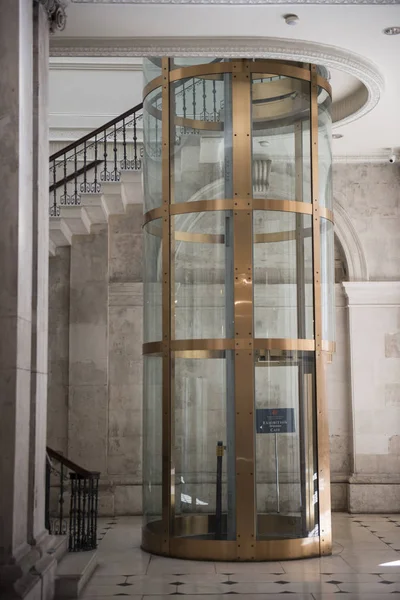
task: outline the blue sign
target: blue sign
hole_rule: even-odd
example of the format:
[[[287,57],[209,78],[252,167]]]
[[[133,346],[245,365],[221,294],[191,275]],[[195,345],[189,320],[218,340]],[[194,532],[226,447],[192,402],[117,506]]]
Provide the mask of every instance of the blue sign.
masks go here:
[[[294,408],[282,408],[268,409],[262,408],[260,409],[256,409],[256,433],[262,434],[263,433],[269,434],[270,433],[295,433],[295,423]]]

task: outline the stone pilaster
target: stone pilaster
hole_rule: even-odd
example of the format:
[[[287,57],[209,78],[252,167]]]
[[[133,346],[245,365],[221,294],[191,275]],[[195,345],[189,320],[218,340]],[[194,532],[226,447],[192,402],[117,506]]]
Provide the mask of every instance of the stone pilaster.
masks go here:
[[[48,248],[48,173],[47,106],[48,39],[49,31],[48,16],[41,5],[31,0],[5,0],[0,3],[0,180],[2,184],[0,196],[1,213],[0,226],[0,271],[2,275],[0,294],[0,565],[0,597],[4,600],[17,598],[51,600],[54,594],[54,581],[56,562],[49,552],[52,541],[44,526],[46,420],[47,404],[47,324]]]
[[[4,0],[0,5],[0,136],[2,141],[0,147],[1,212],[0,227],[0,270],[2,274],[0,297],[0,470],[0,562],[3,579],[7,577],[5,565],[9,566],[8,573],[9,579],[16,579],[23,571],[16,566],[30,551],[27,536],[29,457],[31,342],[32,310],[31,304],[32,292],[32,51],[33,47],[32,30],[33,8],[31,1]]]
[[[350,340],[353,468],[349,483],[349,510],[356,513],[383,512],[398,512],[400,497],[400,438],[399,434],[400,412],[400,282],[344,282],[344,286],[348,301]]]

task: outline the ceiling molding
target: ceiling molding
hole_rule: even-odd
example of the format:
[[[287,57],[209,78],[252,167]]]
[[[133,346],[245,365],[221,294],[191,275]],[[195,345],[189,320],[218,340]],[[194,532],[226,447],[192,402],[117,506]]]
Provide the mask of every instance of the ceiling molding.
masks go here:
[[[105,61],[97,61],[89,60],[84,58],[79,60],[73,60],[73,58],[59,57],[50,58],[49,69],[52,70],[66,70],[89,71],[115,71],[142,72],[143,68],[141,63],[123,62],[121,61],[121,57]]]
[[[84,4],[175,4],[221,5],[278,5],[282,4],[289,5],[395,5],[399,4],[399,0],[72,0],[73,3]]]
[[[277,38],[247,38],[243,37],[231,38],[169,37],[155,38],[76,38],[58,37],[51,40],[50,52],[52,57],[78,56],[107,57],[173,56],[177,57],[190,56],[205,56],[233,58],[262,58],[309,62],[344,71],[358,78],[362,85],[351,95],[333,105],[333,118],[336,126],[342,126],[363,116],[372,110],[378,103],[384,88],[384,80],[377,66],[362,56],[335,46],[330,46],[308,41]]]

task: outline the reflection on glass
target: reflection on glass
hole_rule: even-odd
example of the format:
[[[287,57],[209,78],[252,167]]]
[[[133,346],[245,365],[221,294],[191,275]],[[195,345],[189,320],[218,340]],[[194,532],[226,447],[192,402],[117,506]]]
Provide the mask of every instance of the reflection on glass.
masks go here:
[[[162,515],[162,358],[157,356],[144,356],[144,370],[143,374],[144,380],[143,425],[143,521],[144,525],[151,521],[160,520]]]
[[[145,86],[151,81],[157,77],[161,76],[162,70],[162,59],[158,57],[144,57],[143,60],[143,64],[144,86]]]
[[[146,224],[144,228],[144,260],[143,269],[144,291],[144,325],[143,338],[145,342],[162,341],[162,219],[157,219]]]
[[[284,212],[259,210],[253,212],[254,270],[254,320],[255,338],[274,338],[313,339],[313,288],[311,215],[307,215]]]
[[[319,185],[320,205],[333,210],[332,182],[332,153],[331,142],[332,130],[331,107],[331,99],[328,93],[323,89],[319,87],[318,102],[318,171]]]
[[[174,142],[171,159],[174,184],[172,188],[172,202],[176,203],[207,199],[230,198],[232,193],[229,183],[232,145],[230,121],[231,117],[231,105],[224,91],[229,85],[230,75],[223,75],[208,80],[207,76],[182,80],[173,85],[171,93],[171,103],[173,119],[173,129],[172,138]]]
[[[189,534],[220,539],[226,539],[229,534],[228,529],[234,527],[233,501],[235,480],[235,469],[229,471],[230,453],[234,459],[233,445],[234,425],[234,409],[228,410],[225,352],[215,353],[215,357],[205,359],[206,353],[187,353],[190,357],[181,357],[179,353],[175,353],[174,368],[175,404],[175,437],[174,446],[175,476],[175,511],[174,536]],[[190,515],[198,515],[202,517],[197,522],[192,521],[189,528],[185,530],[183,518]]]
[[[310,86],[307,82],[283,76],[263,74],[254,74],[252,81],[252,113],[253,187],[253,196],[258,197],[307,202],[311,202],[310,171]]]
[[[172,234],[174,239],[171,260],[174,282],[171,299],[173,318],[172,335],[177,339],[222,338],[227,337],[226,316],[226,272],[229,248],[226,243],[226,229],[229,225],[230,216],[224,211],[210,211],[198,213],[189,213],[172,217]]]
[[[257,531],[259,539],[305,537],[318,535],[317,518],[317,467],[316,458],[314,388],[314,353],[271,350],[258,350],[255,355],[256,453],[256,481]]]
[[[320,222],[321,242],[321,293],[322,315],[322,340],[335,341],[335,336],[336,316],[335,311],[334,262],[334,227],[332,222],[322,217]]]
[[[144,202],[144,213],[162,205],[162,190],[161,179],[162,175],[161,162],[162,140],[162,124],[161,120],[162,102],[161,88],[157,88],[147,95],[143,103],[143,117],[144,121],[143,136],[144,151],[143,172]]]

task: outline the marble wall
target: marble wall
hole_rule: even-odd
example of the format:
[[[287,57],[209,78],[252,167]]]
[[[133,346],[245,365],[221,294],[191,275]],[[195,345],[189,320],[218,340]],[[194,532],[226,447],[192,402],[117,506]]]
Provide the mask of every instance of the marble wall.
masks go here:
[[[50,258],[49,315],[50,330],[49,341],[49,374],[48,445],[85,468],[101,471],[100,490],[100,512],[104,514],[141,513],[142,447],[142,314],[143,306],[141,245],[142,204],[131,204],[123,216],[110,216],[108,225],[96,234],[73,237],[71,248],[59,248],[55,257]]]
[[[400,497],[400,319],[400,282],[368,282],[350,283],[344,284],[349,308],[351,375],[352,395],[352,418],[353,438],[352,442],[353,466],[349,483],[349,509],[353,512],[398,512]]]
[[[65,455],[68,455],[68,418],[69,396],[69,345],[70,283],[70,247],[62,247],[57,250],[57,255],[49,260],[49,326],[48,367],[48,391],[49,399],[47,419],[47,442],[50,447]]]
[[[50,259],[50,320],[52,324],[50,372],[49,441],[89,468],[102,470],[101,509],[104,514],[141,513],[142,455],[142,263],[141,204],[128,206],[128,214],[110,217],[108,228],[99,234],[74,238],[69,272],[69,250],[59,251],[57,257]],[[337,350],[327,370],[329,419],[331,454],[332,504],[334,509],[358,511],[395,510],[400,492],[400,478],[397,474],[400,463],[400,422],[397,415],[400,384],[400,325],[399,316],[400,244],[396,229],[399,217],[399,169],[397,165],[334,164],[335,199],[345,211],[349,231],[342,248],[337,249],[337,271],[339,278],[354,279],[352,254],[355,248],[363,255],[370,280],[357,289],[352,281],[336,284]],[[185,451],[184,432],[178,429],[180,466],[187,481],[186,494],[192,494],[190,455]],[[260,487],[260,502],[274,502],[273,493]],[[185,293],[181,283],[176,314],[185,309]],[[156,464],[153,470],[154,484],[159,484],[159,473]],[[155,492],[153,513],[158,512],[159,494]],[[339,264],[342,255],[349,264]],[[65,406],[68,387],[68,412]],[[68,318],[70,322],[69,339],[67,333]],[[391,502],[385,503],[386,491]]]
[[[107,313],[108,291],[108,233],[106,227],[101,233],[85,236],[74,236],[71,247],[70,270],[69,378],[68,443],[68,455],[70,459],[88,469],[106,473],[107,469],[108,390],[108,322]]]
[[[351,222],[358,236],[368,267],[369,281],[400,281],[400,168],[398,163],[370,164],[340,163],[333,166],[333,186],[335,199],[344,207]]]
[[[107,475],[111,487],[110,491],[113,496],[115,514],[140,513],[142,504],[141,484],[142,480],[142,335],[143,292],[142,275],[142,214],[143,208],[141,204],[133,204],[128,206],[126,215],[109,217],[109,292],[108,315],[108,391],[109,395],[108,412],[108,452]]]

